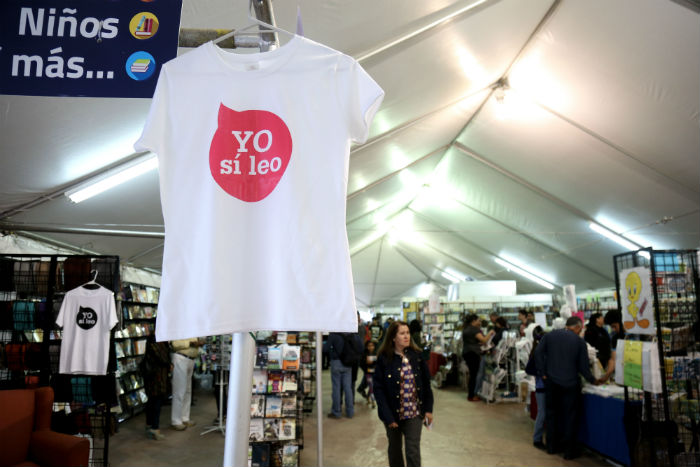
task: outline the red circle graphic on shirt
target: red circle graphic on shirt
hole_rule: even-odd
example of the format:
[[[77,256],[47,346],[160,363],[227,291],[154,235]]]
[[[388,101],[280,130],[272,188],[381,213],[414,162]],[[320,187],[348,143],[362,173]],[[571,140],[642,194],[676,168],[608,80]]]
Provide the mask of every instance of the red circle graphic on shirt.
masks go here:
[[[212,176],[216,182],[227,194],[246,202],[256,202],[264,199],[275,189],[286,170],[290,160],[292,151],[292,140],[290,132],[284,121],[274,113],[260,110],[235,111],[221,104],[218,113],[218,126],[211,143],[209,155],[209,163]]]

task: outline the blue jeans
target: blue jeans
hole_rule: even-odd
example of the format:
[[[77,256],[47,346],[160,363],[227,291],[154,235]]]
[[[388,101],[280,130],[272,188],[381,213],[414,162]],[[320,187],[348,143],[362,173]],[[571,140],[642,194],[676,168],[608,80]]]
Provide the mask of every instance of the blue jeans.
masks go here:
[[[546,417],[546,394],[543,390],[542,392],[536,392],[537,412],[535,423],[533,438],[533,442],[542,442],[544,430],[544,426]]]
[[[351,380],[352,374],[352,368],[344,366],[340,360],[335,359],[330,361],[332,390],[332,404],[331,413],[336,416],[341,417],[341,387],[345,397],[346,413],[347,417],[353,417],[354,413],[353,395],[354,391]]]

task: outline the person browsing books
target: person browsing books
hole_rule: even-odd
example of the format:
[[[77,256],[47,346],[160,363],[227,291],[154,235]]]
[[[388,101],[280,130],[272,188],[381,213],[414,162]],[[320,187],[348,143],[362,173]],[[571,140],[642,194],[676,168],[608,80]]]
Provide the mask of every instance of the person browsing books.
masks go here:
[[[379,349],[373,379],[373,386],[380,420],[384,423],[388,441],[388,457],[390,467],[417,467],[421,465],[420,443],[422,424],[431,427],[433,422],[433,394],[431,389],[429,369],[418,348],[412,341],[408,324],[402,321],[394,321],[387,330],[386,336]],[[404,445],[405,457],[405,465],[402,449],[402,441]]]
[[[195,359],[199,354],[199,349],[203,342],[196,338],[170,341],[173,352],[171,354],[171,361],[173,365],[172,384],[172,394],[171,425],[173,429],[180,431],[197,424],[190,419],[190,412],[192,392],[192,377],[195,363]]]
[[[491,337],[495,334],[494,330],[489,331],[487,335],[484,335],[481,330],[481,319],[475,314],[469,314],[465,319],[463,333],[463,347],[462,356],[469,370],[468,393],[468,401],[477,401],[481,400],[476,396],[476,383],[481,360],[482,346],[488,344]]]

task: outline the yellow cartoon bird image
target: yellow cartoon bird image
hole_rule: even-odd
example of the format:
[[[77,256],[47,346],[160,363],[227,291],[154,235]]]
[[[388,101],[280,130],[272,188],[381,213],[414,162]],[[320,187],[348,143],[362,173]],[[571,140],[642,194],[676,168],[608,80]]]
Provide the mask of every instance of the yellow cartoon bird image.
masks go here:
[[[637,324],[642,328],[647,328],[650,324],[650,320],[642,318],[644,312],[647,305],[647,300],[645,299],[641,306],[637,306],[637,301],[639,300],[642,289],[642,282],[638,273],[633,271],[628,274],[625,281],[625,286],[630,303],[627,307],[627,310],[632,318],[632,321],[626,321],[623,323],[625,328],[629,330]]]

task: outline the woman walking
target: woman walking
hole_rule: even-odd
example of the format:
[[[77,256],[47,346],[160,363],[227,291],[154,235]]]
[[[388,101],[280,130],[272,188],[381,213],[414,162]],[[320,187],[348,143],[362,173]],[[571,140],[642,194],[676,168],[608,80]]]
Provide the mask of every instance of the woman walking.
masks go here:
[[[378,408],[379,418],[384,422],[388,440],[388,455],[390,467],[417,467],[421,466],[420,444],[421,432],[423,423],[430,427],[433,421],[433,396],[430,384],[430,375],[427,364],[421,355],[420,351],[412,341],[408,324],[402,321],[395,321],[389,327],[384,340],[379,348],[377,362],[374,373],[374,392]],[[405,463],[401,444],[405,444]]]

